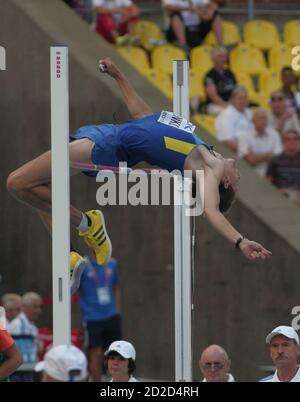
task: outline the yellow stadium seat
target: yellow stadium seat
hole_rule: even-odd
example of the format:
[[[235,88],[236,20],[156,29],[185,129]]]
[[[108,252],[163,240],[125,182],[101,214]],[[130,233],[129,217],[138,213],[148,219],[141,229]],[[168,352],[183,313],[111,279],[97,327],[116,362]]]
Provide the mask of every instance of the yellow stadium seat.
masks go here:
[[[233,70],[247,73],[251,75],[251,76],[255,76],[260,74],[266,70],[266,63],[264,57],[262,53],[259,49],[248,45],[244,43],[242,43],[235,48],[235,49],[231,51],[229,58],[230,58],[230,65]]]
[[[138,70],[142,72],[151,68],[150,65],[146,51],[141,48],[130,46],[126,46],[128,47],[117,47],[116,50],[131,64]]]
[[[284,26],[284,40],[287,45],[292,47],[300,45],[300,19],[296,20],[292,20],[287,22]]]
[[[138,37],[140,41],[142,46],[147,50],[151,51],[156,45],[158,43],[164,39],[164,36],[159,26],[155,23],[151,21],[141,20],[136,24],[134,31],[135,35]]]
[[[156,87],[162,92],[169,98],[172,99],[173,95],[173,89],[172,80],[169,74],[160,70],[156,70],[150,69],[152,70],[145,71],[143,75]]]
[[[202,71],[202,72],[206,72],[212,68],[213,64],[211,58],[211,52],[212,48],[207,46],[197,46],[192,49],[190,54],[191,64],[192,69],[198,69]]]
[[[181,49],[172,45],[164,45],[154,48],[151,55],[152,65],[153,69],[157,70],[161,70],[167,73],[172,74],[173,69],[173,65],[172,60],[187,60],[185,52]]]
[[[190,69],[189,75],[190,85],[190,97],[198,97],[202,100],[204,101],[206,99],[206,95],[205,90],[203,84],[204,73],[197,69]]]
[[[237,43],[241,42],[241,39],[238,26],[232,22],[223,20],[222,27],[223,25],[223,43],[226,45]],[[210,46],[216,46],[217,42],[216,37],[213,31],[210,31],[206,38],[205,39],[204,44]]]
[[[269,50],[268,54],[269,68],[272,70],[280,72],[282,68],[286,66],[290,66],[292,61],[291,49],[292,48],[283,43],[280,43]]]
[[[268,21],[262,20],[254,20],[247,22],[244,26],[244,39],[247,44],[254,46],[261,50],[266,51],[272,47],[280,42],[279,35],[276,26],[272,23]]]
[[[267,70],[266,72],[262,73],[259,77],[259,92],[263,95],[269,97],[270,93],[274,91],[279,89],[282,85],[279,72],[271,70]]]
[[[256,99],[257,93],[254,87],[253,81],[250,75],[244,72],[236,71],[234,71],[238,84],[246,88],[248,96],[250,100],[256,102]]]
[[[192,120],[197,124],[205,128],[210,134],[215,136],[216,132],[215,126],[215,122],[216,118],[213,116],[202,114],[196,114],[192,116]]]
[[[270,97],[266,95],[258,92],[257,94],[256,92],[256,97],[257,98],[253,99],[258,105],[266,110],[270,110],[269,98]]]

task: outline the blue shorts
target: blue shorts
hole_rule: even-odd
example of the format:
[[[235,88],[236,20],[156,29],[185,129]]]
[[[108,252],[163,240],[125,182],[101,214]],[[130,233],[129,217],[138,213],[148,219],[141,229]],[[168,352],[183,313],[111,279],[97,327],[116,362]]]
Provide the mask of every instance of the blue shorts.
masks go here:
[[[210,149],[210,147],[193,133],[195,126],[184,119],[175,115],[171,112],[162,111],[151,115],[141,119],[129,121],[123,124],[118,125],[108,124],[81,127],[71,138],[71,140],[86,138],[92,140],[95,144],[92,150],[91,158],[93,163],[97,165],[112,166],[116,167],[121,162],[126,162],[129,168],[140,162],[146,162],[152,165],[169,171],[178,170],[183,171],[185,159],[194,147],[201,144]],[[97,172],[90,172],[89,175],[95,176]]]
[[[106,350],[110,345],[114,341],[122,339],[121,320],[120,315],[115,316],[110,318],[102,321],[87,321],[85,325],[86,332],[85,336],[87,343],[87,348],[90,349],[100,347]]]

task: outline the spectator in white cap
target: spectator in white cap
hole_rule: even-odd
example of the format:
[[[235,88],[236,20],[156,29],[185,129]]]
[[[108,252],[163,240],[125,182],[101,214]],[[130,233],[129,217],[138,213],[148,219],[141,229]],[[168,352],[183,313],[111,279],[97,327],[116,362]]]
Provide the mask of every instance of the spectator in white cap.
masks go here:
[[[263,382],[300,382],[300,368],[297,363],[300,354],[299,337],[293,327],[287,326],[279,326],[271,331],[266,338],[266,343],[270,345],[270,354],[276,369],[275,373],[259,381]]]
[[[35,367],[35,371],[39,372],[43,371],[42,382],[82,382],[87,380],[88,373],[87,372],[87,359],[83,352],[75,346],[59,345],[50,349],[45,355],[44,360],[38,363]]]
[[[121,340],[113,342],[105,353],[106,358],[105,362],[105,366],[108,372],[111,376],[111,382],[135,382],[139,381],[132,375],[136,367],[135,361],[136,359],[136,353],[135,349],[132,344],[126,341]]]

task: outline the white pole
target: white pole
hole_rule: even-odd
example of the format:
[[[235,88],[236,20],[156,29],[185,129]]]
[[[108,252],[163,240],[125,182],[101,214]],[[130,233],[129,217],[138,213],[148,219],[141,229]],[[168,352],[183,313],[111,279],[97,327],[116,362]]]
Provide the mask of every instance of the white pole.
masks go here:
[[[190,215],[186,213],[186,209],[189,204],[184,202],[184,191],[191,195],[191,179],[184,179],[180,176],[174,176],[174,238],[175,282],[175,381],[192,381],[192,351],[191,318],[192,302],[191,293],[191,236]],[[174,113],[188,120],[189,121],[189,61],[173,61],[173,105]]]
[[[51,132],[52,154],[52,252],[53,268],[52,272],[53,290],[53,345],[64,344],[71,345],[71,314],[70,291],[69,264],[70,240],[70,208],[69,175],[69,89],[68,66],[68,48],[63,46],[53,46],[50,50],[51,86]]]

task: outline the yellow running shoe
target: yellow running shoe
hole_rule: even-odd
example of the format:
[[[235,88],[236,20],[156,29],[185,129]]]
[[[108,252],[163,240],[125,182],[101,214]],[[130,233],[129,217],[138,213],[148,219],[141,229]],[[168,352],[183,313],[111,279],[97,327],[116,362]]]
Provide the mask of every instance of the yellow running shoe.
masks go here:
[[[70,251],[70,280],[71,294],[74,294],[77,290],[79,288],[80,284],[81,275],[83,271],[86,264],[85,260],[78,253],[74,251]]]
[[[79,235],[84,237],[86,244],[93,249],[96,255],[96,260],[99,265],[105,265],[111,256],[112,250],[112,245],[110,239],[106,230],[104,216],[100,210],[92,210],[85,213],[89,218],[91,222],[91,225],[87,231],[83,232],[79,232]]]

